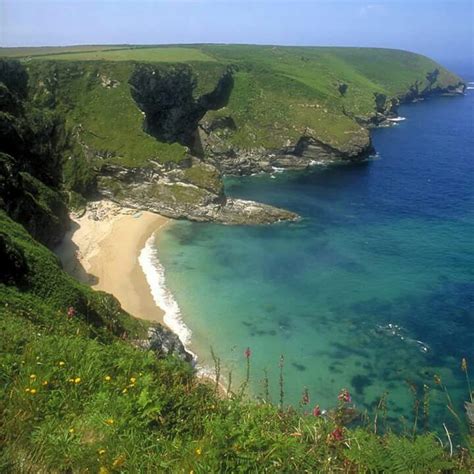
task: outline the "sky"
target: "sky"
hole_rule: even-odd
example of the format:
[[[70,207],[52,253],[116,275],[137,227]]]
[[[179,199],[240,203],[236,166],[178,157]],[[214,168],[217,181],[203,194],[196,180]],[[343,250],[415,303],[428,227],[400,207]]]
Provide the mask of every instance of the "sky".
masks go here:
[[[105,0],[0,0],[0,46],[29,46],[85,44],[166,44],[191,43],[249,43],[260,44],[364,46],[399,48],[422,53],[440,61],[470,58],[474,57],[474,0],[383,0],[373,1],[351,0]]]

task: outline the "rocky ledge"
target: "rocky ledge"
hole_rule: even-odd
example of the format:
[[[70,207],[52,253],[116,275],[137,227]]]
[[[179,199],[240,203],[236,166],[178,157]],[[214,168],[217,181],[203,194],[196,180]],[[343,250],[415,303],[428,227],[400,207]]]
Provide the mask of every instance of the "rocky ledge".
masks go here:
[[[419,101],[434,95],[463,95],[467,84],[460,82],[443,88],[437,85],[439,70],[435,70],[426,74],[427,83],[416,82],[409,87],[407,92],[397,97],[389,97],[381,93],[374,93],[374,105],[373,112],[366,116],[355,116],[342,109],[343,114],[360,124],[360,129],[344,147],[338,148],[322,141],[313,130],[307,129],[305,134],[294,145],[275,150],[260,148],[249,150],[241,150],[231,145],[229,138],[236,129],[235,122],[231,116],[208,120],[206,115],[199,122],[196,137],[205,160],[217,168],[225,175],[242,176],[265,172],[272,173],[275,169],[296,170],[305,170],[316,164],[344,163],[351,162],[355,163],[365,161],[375,153],[369,130],[375,127],[390,125],[390,120],[398,116],[398,108],[400,104]]]
[[[169,170],[157,163],[151,163],[148,168],[130,168],[111,165],[104,165],[98,177],[98,190],[102,195],[123,206],[153,212],[176,219],[187,219],[199,222],[216,222],[235,225],[239,224],[254,225],[296,220],[300,217],[292,212],[256,202],[229,198],[224,192],[221,174],[214,166],[194,158],[190,159]]]

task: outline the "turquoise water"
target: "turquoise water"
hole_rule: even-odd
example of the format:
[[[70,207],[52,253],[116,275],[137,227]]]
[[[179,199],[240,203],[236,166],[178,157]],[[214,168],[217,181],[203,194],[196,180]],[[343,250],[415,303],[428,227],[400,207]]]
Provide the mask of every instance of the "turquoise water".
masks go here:
[[[314,168],[311,172],[278,174],[226,180],[227,194],[281,206],[300,213],[301,222],[263,227],[234,227],[178,221],[156,240],[158,256],[165,269],[166,283],[179,305],[184,320],[192,332],[192,347],[199,355],[199,364],[211,366],[210,346],[222,360],[224,374],[232,370],[234,380],[242,380],[245,373],[244,348],[251,347],[251,389],[254,396],[263,393],[263,372],[267,369],[273,400],[278,401],[279,356],[284,355],[285,402],[297,404],[306,386],[312,402],[327,408],[334,405],[340,388],[348,387],[358,408],[372,410],[383,392],[388,392],[389,419],[396,425],[402,417],[412,420],[413,399],[410,384],[421,394],[424,383],[432,387],[432,423],[437,424],[448,419],[443,395],[432,380],[435,373],[442,378],[459,408],[468,395],[460,360],[466,356],[474,365],[474,233],[474,159],[473,116],[474,90],[469,90],[466,97],[440,98],[402,107],[399,113],[407,119],[393,127],[375,130],[372,138],[380,157],[366,164]]]

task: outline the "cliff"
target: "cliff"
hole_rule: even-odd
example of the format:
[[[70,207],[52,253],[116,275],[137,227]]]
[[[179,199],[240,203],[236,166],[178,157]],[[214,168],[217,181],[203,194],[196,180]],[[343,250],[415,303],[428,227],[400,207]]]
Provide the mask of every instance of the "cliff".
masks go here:
[[[256,46],[199,45],[188,47],[126,47],[81,49],[29,50],[26,58],[22,50],[17,51],[28,71],[31,103],[38,108],[51,110],[64,116],[71,139],[70,153],[65,165],[66,187],[87,197],[99,193],[126,205],[156,211],[168,216],[203,221],[212,220],[224,223],[265,223],[298,218],[294,214],[259,204],[228,199],[223,189],[222,176],[272,172],[274,168],[305,169],[317,163],[359,162],[374,153],[369,130],[397,114],[398,104],[442,93],[463,93],[465,87],[461,79],[426,57],[402,51],[364,48],[311,48]]]

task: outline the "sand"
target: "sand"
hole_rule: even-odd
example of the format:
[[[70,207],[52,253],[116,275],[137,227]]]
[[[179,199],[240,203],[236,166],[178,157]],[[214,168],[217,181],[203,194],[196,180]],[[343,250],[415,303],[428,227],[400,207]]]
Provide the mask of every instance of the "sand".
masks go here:
[[[122,208],[109,201],[98,201],[88,205],[85,215],[78,217],[72,216],[72,227],[55,251],[61,260],[65,270],[78,280],[91,286],[95,289],[102,290],[112,294],[118,299],[125,310],[136,317],[154,321],[163,322],[164,313],[154,302],[147,282],[138,260],[139,255],[149,237],[167,224],[170,220],[154,213]]]

